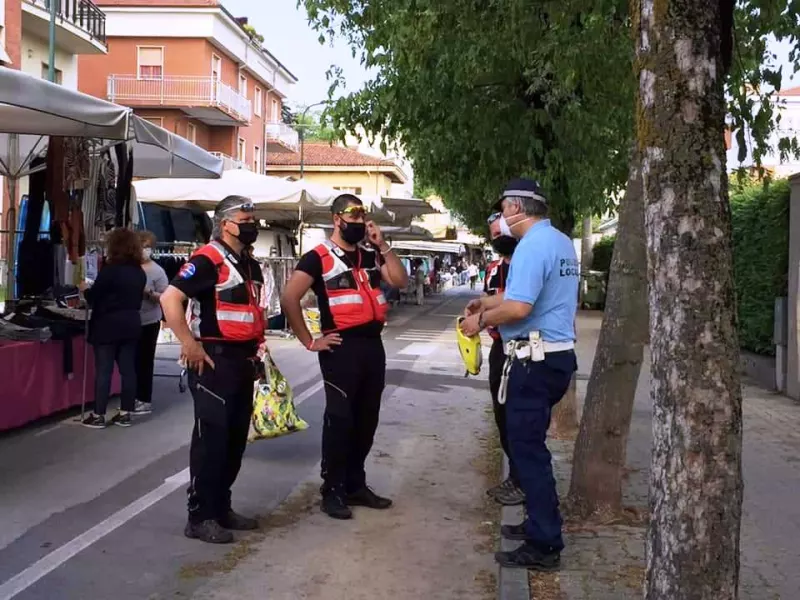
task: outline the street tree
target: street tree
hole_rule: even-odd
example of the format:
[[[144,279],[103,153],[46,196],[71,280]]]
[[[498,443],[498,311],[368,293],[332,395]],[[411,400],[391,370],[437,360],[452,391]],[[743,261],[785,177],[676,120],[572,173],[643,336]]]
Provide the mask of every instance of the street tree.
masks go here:
[[[742,434],[741,391],[731,248],[731,227],[724,136],[726,114],[725,79],[732,60],[734,1],[709,2],[642,0],[633,14],[639,73],[637,137],[642,154],[649,291],[654,446],[651,465],[650,520],[647,537],[646,599],[733,599],[738,596],[739,544],[742,492],[741,454]]]

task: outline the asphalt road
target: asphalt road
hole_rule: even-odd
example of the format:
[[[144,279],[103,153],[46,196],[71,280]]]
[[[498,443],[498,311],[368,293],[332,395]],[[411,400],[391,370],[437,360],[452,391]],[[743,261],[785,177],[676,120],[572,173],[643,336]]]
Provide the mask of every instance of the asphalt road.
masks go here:
[[[188,443],[193,420],[190,394],[178,392],[176,378],[157,377],[155,383],[155,410],[152,416],[138,418],[136,425],[128,429],[89,430],[79,426],[71,413],[0,437],[0,600],[135,599],[189,597],[203,582],[203,577],[181,575],[187,566],[223,561],[230,548],[208,545],[186,539],[182,533],[186,518],[186,484],[188,480]],[[274,358],[293,387],[300,412],[310,425],[308,431],[250,445],[234,493],[235,508],[245,514],[267,514],[283,501],[297,484],[318,469],[323,396],[316,357],[291,340],[270,340]],[[427,307],[401,306],[392,316],[384,335],[387,354],[387,394],[404,383],[409,369],[420,356],[429,356],[425,367],[436,369],[436,344],[454,343],[453,322],[471,292],[457,290],[432,301]],[[177,347],[160,347],[156,372],[175,376]]]

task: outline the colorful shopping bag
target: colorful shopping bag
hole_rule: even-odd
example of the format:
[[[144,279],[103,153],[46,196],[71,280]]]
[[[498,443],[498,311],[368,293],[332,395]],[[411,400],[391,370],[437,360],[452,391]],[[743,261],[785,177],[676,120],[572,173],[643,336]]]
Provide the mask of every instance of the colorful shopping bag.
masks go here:
[[[254,407],[250,437],[250,441],[273,438],[307,429],[308,425],[297,413],[294,405],[292,389],[272,359],[270,355],[266,354],[263,359],[265,367],[265,378],[256,382],[254,394]]]

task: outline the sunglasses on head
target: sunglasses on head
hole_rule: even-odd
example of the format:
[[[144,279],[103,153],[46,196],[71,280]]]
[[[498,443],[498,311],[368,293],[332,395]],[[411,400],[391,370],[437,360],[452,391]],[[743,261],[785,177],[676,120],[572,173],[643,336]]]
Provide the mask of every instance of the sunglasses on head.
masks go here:
[[[496,221],[502,216],[502,212],[495,212],[489,216],[487,220],[487,224],[491,225],[492,223]]]
[[[368,215],[366,209],[362,206],[349,206],[338,213],[340,215],[345,215],[355,217],[364,216]]]
[[[225,212],[226,213],[234,212],[239,211],[250,213],[255,212],[255,204],[251,201],[247,201],[240,204],[229,207]]]

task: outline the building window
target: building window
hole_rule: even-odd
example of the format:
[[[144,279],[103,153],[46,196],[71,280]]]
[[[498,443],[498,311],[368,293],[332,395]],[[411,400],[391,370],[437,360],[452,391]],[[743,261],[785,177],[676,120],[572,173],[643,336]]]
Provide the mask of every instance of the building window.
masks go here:
[[[143,116],[142,114],[141,118],[146,121],[163,128],[163,117],[147,116]]]
[[[271,118],[272,122],[281,122],[281,117],[280,104],[277,99],[272,99],[272,111]]]
[[[246,140],[242,138],[238,138],[238,145],[237,158],[241,163],[246,163]]]
[[[254,112],[256,116],[261,117],[262,115],[262,91],[260,87],[256,86],[254,93]]]
[[[55,68],[55,83],[59,85],[63,85],[63,74],[61,70]],[[49,80],[49,65],[46,63],[42,63],[42,79]]]
[[[358,195],[362,193],[362,187],[340,187],[334,186],[333,189],[340,191],[344,193],[348,193]]]
[[[138,57],[138,79],[150,79],[159,80],[163,78],[163,65],[164,51],[163,47],[137,47]]]
[[[196,126],[190,122],[187,126],[187,140],[196,145]]]
[[[239,78],[239,94],[245,98],[247,98],[247,80],[246,76],[240,73]]]
[[[262,173],[261,156],[261,148],[255,145],[254,149],[253,170],[257,173]]]
[[[211,71],[212,80],[217,81],[221,81],[221,74],[222,68],[221,59],[217,54],[212,54],[212,58]]]

